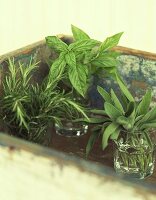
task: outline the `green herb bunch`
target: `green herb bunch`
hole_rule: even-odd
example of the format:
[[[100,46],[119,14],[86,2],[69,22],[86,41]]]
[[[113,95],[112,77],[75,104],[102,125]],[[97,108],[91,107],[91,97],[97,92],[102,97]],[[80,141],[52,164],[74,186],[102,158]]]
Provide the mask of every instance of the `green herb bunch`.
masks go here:
[[[91,83],[91,76],[94,74],[101,76],[105,76],[113,74],[116,74],[116,67],[118,63],[117,59],[118,53],[110,50],[117,45],[119,41],[121,36],[123,33],[119,33],[107,38],[102,43],[96,40],[92,39],[82,30],[72,25],[71,29],[73,34],[74,42],[68,45],[56,36],[50,36],[46,37],[46,44],[51,48],[55,50],[59,55],[57,59],[53,62],[51,68],[53,79],[63,74],[65,75],[66,82],[72,86],[79,94],[85,97],[87,90]]]
[[[93,109],[92,113],[96,114],[94,118],[90,118],[89,122],[96,124],[96,125],[87,145],[86,150],[87,155],[88,155],[94,144],[97,138],[102,134],[102,148],[103,150],[107,147],[109,139],[115,141],[122,137],[126,137],[127,140],[131,140],[132,145],[137,144],[138,141],[141,141],[141,137],[145,141],[148,146],[152,148],[152,142],[149,135],[149,130],[156,127],[156,106],[150,109],[150,104],[152,100],[151,90],[149,89],[143,97],[139,102],[135,101],[135,100],[127,88],[124,91],[125,86],[120,84],[121,91],[120,100],[112,89],[111,89],[110,93],[106,92],[102,87],[98,86],[98,91],[103,98],[104,102],[104,106],[103,110]]]
[[[57,83],[62,77],[57,77],[56,76],[54,80],[50,72],[48,75],[40,85],[37,83],[33,83],[32,78],[33,74],[38,68],[38,63],[33,63],[32,59],[28,65],[19,63],[15,64],[14,60],[9,59],[8,66],[8,70],[2,82],[3,84],[3,94],[0,99],[1,111],[2,118],[4,122],[10,129],[11,133],[23,138],[29,140],[36,142],[42,142],[43,138],[46,133],[47,128],[50,123],[59,122],[61,118],[66,116],[71,119],[77,116],[83,116],[87,117],[85,113],[85,109],[79,104],[72,100],[71,99],[68,94],[64,94],[64,92],[60,92],[57,87]]]

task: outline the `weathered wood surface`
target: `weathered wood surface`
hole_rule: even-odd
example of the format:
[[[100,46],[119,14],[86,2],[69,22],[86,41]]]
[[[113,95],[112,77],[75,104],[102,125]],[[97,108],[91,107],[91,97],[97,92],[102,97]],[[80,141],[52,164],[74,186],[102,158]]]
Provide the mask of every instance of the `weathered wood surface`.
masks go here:
[[[28,54],[32,52],[35,49],[39,47],[44,47],[45,45],[45,40],[42,40],[35,43],[29,45],[23,48],[20,48],[16,50],[0,56],[0,63],[7,59],[8,57],[12,57],[16,56],[16,57],[22,54]],[[139,56],[152,60],[156,60],[156,53],[153,53],[145,51],[134,49],[126,47],[120,46],[116,46],[118,47],[114,47],[113,50],[116,51],[120,52],[124,54],[135,55],[135,56]],[[67,36],[62,34],[59,34],[58,37],[59,37],[63,40],[64,40],[68,43],[70,43],[72,40],[71,36]]]
[[[128,200],[156,200],[156,192],[150,188],[146,188],[137,184],[132,183],[118,179],[116,176],[112,176],[111,172],[105,167],[100,166],[78,159],[70,157],[67,155],[36,145],[25,142],[6,135],[0,134],[0,199],[3,200],[35,200],[33,199],[42,200],[96,200],[125,200],[125,198]]]
[[[102,156],[98,151],[94,151],[90,158],[95,163],[89,162],[84,160],[84,148],[86,140],[84,140],[79,143],[76,141],[72,144],[74,140],[68,141],[64,138],[60,138],[56,136],[52,142],[51,148],[54,148],[60,152],[55,151],[54,150],[39,146],[1,134],[0,135],[0,194],[0,200],[30,200],[39,199],[70,200],[90,200],[94,199],[105,200],[156,200],[156,185],[155,178],[150,180],[151,181],[134,183],[129,180],[124,180],[114,174],[113,170],[107,168],[106,166],[112,166],[111,154],[109,151]],[[41,68],[46,67],[46,56],[49,57],[49,51],[45,46],[45,42],[44,40],[2,56],[0,56],[0,64],[4,62],[8,57],[14,57],[18,60],[23,59],[29,59],[31,55],[37,56],[37,59],[41,60]],[[123,47],[116,47],[114,50],[127,54],[138,56],[153,60],[156,60],[156,54],[141,51]],[[67,42],[70,42],[70,37],[59,36],[64,38]],[[73,152],[70,145],[74,145],[75,150]],[[64,148],[63,146],[63,142],[67,142]],[[82,159],[74,157],[75,155],[81,157]],[[103,159],[107,160],[108,162],[103,161]],[[60,153],[65,152],[68,154]]]

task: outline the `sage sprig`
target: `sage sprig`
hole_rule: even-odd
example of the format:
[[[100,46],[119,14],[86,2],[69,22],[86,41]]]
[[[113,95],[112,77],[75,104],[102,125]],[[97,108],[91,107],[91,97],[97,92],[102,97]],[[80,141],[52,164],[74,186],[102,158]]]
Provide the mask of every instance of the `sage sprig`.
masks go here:
[[[126,136],[128,137],[134,138],[139,136],[136,135],[142,133],[141,138],[142,136],[150,147],[152,143],[149,136],[148,131],[153,128],[156,128],[156,106],[153,108],[149,107],[152,101],[152,92],[150,88],[138,103],[134,98],[128,89],[126,87],[126,92],[122,90],[124,90],[125,86],[121,91],[122,95],[126,101],[122,101],[122,99],[117,97],[112,88],[110,93],[106,92],[102,87],[98,86],[98,91],[102,97],[104,101],[104,106],[103,110],[98,110],[94,109],[92,113],[96,113],[97,118],[90,118],[87,122],[97,124],[98,129],[100,127],[102,128],[98,131],[102,134],[102,148],[103,150],[107,147],[109,139],[114,140],[112,141],[117,141],[119,137],[122,137],[123,132],[128,134],[130,134]],[[88,154],[92,148],[95,141],[92,141],[98,139],[95,136],[91,136],[88,142],[86,149],[86,153]],[[129,100],[128,97],[132,97]],[[92,134],[95,135],[97,133]],[[122,88],[122,83],[121,86]]]

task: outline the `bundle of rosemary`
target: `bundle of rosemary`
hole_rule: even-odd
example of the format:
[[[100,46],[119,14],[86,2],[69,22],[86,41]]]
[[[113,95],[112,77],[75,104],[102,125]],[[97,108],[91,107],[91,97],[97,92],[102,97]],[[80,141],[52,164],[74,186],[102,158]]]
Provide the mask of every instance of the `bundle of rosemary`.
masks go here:
[[[55,122],[59,122],[61,120],[62,116],[73,119],[79,116],[83,116],[87,117],[84,110],[82,106],[71,99],[69,94],[65,94],[62,90],[61,93],[58,89],[57,84],[62,77],[60,76],[56,77],[54,81],[51,75],[51,71],[45,78],[41,84],[31,82],[34,71],[38,70],[38,63],[34,63],[31,58],[29,65],[19,63],[15,63],[14,59],[9,59],[8,64],[8,70],[2,82],[3,86],[3,93],[0,98],[1,114],[1,118],[10,131],[8,131],[12,134],[25,139],[31,141],[39,143],[43,143],[45,137],[47,133],[47,127]]]

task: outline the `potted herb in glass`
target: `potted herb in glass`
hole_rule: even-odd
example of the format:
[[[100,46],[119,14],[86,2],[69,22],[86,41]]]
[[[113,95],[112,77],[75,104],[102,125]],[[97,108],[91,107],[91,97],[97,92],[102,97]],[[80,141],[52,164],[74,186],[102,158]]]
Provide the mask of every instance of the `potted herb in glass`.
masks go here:
[[[63,77],[59,76],[54,79],[51,75],[51,70],[49,73],[41,83],[34,82],[33,77],[38,69],[38,64],[31,61],[28,65],[19,63],[15,63],[14,60],[9,59],[8,65],[8,69],[2,81],[3,87],[3,93],[0,98],[1,114],[1,119],[5,125],[10,129],[9,133],[16,136],[30,141],[47,145],[49,144],[51,137],[51,132],[47,131],[49,125],[53,125],[56,121],[59,123],[62,117],[71,115],[73,112],[86,117],[85,110],[82,106],[71,99],[68,94],[66,94],[57,87],[58,82]]]
[[[71,27],[73,35],[73,41],[71,44],[67,44],[60,39],[59,37],[55,36],[50,36],[46,37],[46,44],[58,53],[58,56],[55,61],[53,61],[50,67],[51,73],[54,80],[58,76],[64,75],[63,85],[66,85],[66,89],[71,92],[71,96],[76,102],[80,102],[85,105],[89,105],[88,91],[92,86],[93,76],[99,76],[100,78],[106,76],[113,76],[113,74],[116,74],[116,67],[118,63],[117,59],[118,53],[111,51],[111,49],[117,45],[119,41],[121,36],[123,33],[119,33],[107,38],[102,43],[96,40],[90,38],[87,33],[80,29],[72,25]],[[74,127],[73,128],[74,123],[67,123],[72,125],[67,128],[68,132],[73,131]],[[79,131],[78,135],[84,134],[84,131]],[[64,123],[64,125],[64,131],[66,128]],[[59,128],[57,124],[57,132]],[[88,100],[86,104],[86,99]]]
[[[109,93],[102,88],[98,86],[98,91],[104,100],[104,110],[96,110],[91,111],[100,117],[91,118],[89,123],[94,123],[98,125],[96,125],[87,145],[86,150],[87,155],[88,155],[93,146],[95,141],[99,135],[102,135],[102,148],[103,150],[107,147],[109,139],[110,140],[114,141],[115,146],[114,157],[114,167],[117,173],[123,175],[141,179],[151,175],[153,173],[155,158],[154,153],[155,147],[154,140],[152,134],[152,128],[155,129],[156,127],[156,106],[152,108],[150,106],[152,99],[151,90],[149,89],[140,101],[136,101],[131,94],[125,87],[121,82],[119,82],[122,91],[119,99],[113,90]]]

